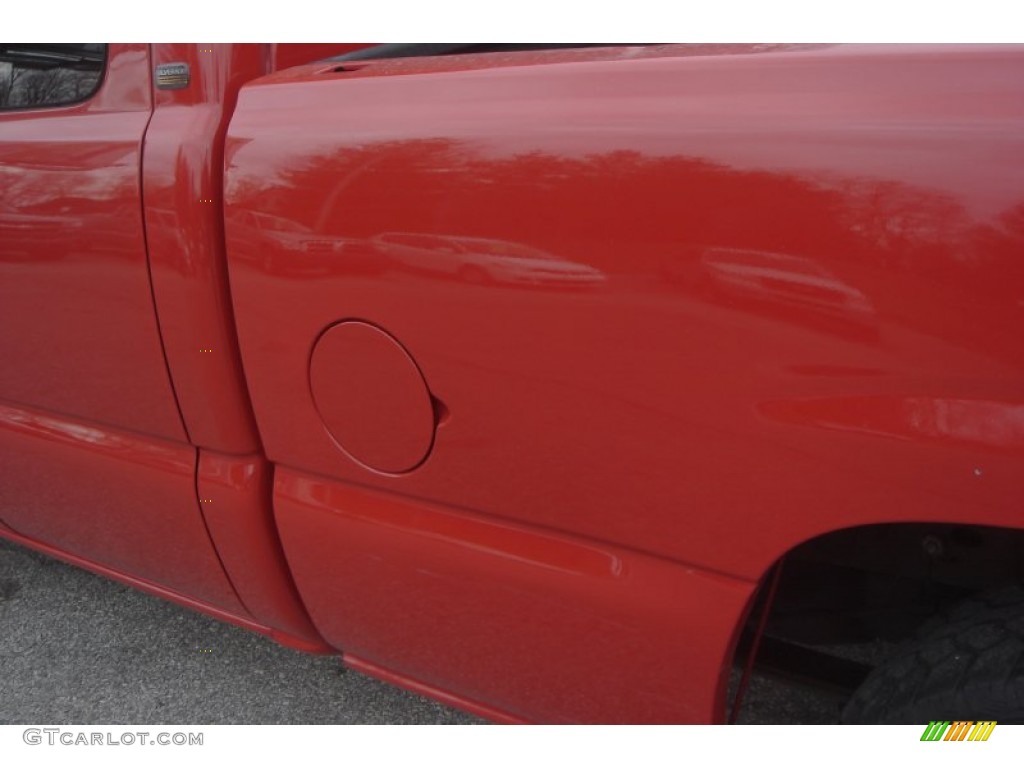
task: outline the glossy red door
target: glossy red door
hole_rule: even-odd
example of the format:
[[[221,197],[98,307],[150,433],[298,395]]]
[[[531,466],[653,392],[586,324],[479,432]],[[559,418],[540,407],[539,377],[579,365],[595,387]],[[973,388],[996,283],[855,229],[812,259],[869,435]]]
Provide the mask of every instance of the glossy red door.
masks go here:
[[[100,89],[77,105],[8,110],[0,113],[0,381],[0,515],[17,539],[224,616],[247,617],[212,547],[196,494],[196,449],[188,444],[169,376],[154,307],[147,256],[140,181],[143,139],[152,113],[149,45],[111,44]]]
[[[169,380],[153,306],[141,209],[140,168],[142,141],[152,109],[148,45],[109,45],[107,70],[97,94],[76,106],[0,111],[0,233],[0,359],[0,399],[172,440],[186,439]]]

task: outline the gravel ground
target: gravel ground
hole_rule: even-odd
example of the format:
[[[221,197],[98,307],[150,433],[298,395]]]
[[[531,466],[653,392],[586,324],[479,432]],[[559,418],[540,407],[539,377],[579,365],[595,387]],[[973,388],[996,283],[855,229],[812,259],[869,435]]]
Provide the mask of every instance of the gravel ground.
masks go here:
[[[0,541],[0,724],[30,723],[303,724],[468,724],[481,722],[476,718],[346,669],[336,659],[291,651],[262,636],[217,621],[5,541]],[[842,702],[836,696],[788,685],[756,675],[751,682],[741,723],[836,723]]]

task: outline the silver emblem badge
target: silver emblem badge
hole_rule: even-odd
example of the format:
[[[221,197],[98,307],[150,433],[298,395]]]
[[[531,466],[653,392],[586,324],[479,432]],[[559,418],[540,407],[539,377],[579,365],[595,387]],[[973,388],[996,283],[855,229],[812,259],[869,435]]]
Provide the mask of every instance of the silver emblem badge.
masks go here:
[[[158,65],[156,68],[156,87],[159,89],[169,90],[186,88],[189,84],[190,78],[190,69],[187,63],[178,62]]]

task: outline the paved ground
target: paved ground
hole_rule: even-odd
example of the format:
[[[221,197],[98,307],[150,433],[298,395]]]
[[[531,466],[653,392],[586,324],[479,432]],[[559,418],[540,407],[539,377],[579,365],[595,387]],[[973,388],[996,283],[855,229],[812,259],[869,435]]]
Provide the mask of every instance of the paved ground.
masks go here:
[[[289,650],[259,635],[227,625],[4,541],[0,541],[0,724],[29,723],[167,724],[266,723],[309,724],[329,723],[464,724],[480,722],[470,716],[342,668],[336,658],[312,656]],[[743,723],[836,722],[840,704],[835,698],[755,677],[748,695]]]

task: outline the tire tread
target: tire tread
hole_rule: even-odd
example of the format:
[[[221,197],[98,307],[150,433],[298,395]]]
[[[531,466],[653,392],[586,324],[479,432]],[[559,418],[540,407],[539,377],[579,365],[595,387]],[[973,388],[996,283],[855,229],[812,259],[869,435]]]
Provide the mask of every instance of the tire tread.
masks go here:
[[[1024,587],[1015,586],[963,600],[930,620],[886,662],[875,669],[851,698],[843,712],[842,721],[846,723],[926,723],[932,720],[996,720],[1000,722],[1024,722]]]

